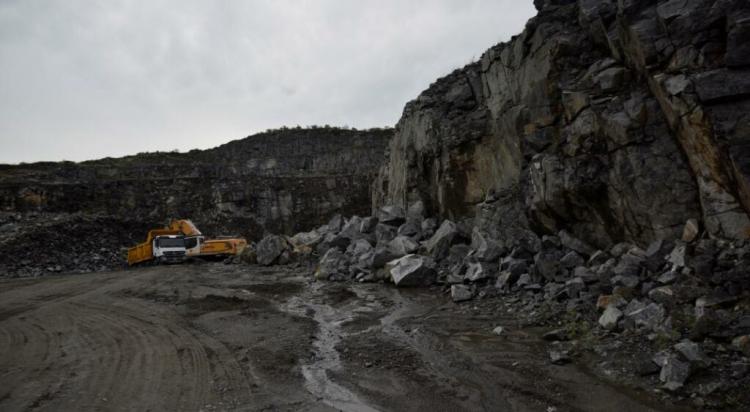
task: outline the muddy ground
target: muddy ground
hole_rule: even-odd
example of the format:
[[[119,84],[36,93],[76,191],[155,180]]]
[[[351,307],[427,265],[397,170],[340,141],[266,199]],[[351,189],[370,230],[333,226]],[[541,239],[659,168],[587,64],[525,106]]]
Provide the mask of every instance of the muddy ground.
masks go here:
[[[552,366],[538,330],[520,327],[512,314],[501,310],[500,300],[457,305],[437,289],[399,290],[384,284],[345,284],[310,282],[309,268],[230,266],[214,263],[210,264],[155,267],[115,272],[0,281],[0,411],[26,411],[135,410],[139,411],[286,410],[410,411],[475,410],[512,411],[638,411],[666,409],[646,394],[608,385],[577,365]],[[491,332],[499,325],[505,329],[499,336]]]

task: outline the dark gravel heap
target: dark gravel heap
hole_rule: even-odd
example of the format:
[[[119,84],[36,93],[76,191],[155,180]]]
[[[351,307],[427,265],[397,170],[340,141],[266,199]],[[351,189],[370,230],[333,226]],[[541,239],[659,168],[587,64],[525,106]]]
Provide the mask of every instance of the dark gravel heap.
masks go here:
[[[2,213],[0,217],[0,277],[33,277],[51,273],[82,273],[122,268],[126,263],[126,249],[144,240],[149,227],[148,223],[125,220],[102,215],[32,213]]]

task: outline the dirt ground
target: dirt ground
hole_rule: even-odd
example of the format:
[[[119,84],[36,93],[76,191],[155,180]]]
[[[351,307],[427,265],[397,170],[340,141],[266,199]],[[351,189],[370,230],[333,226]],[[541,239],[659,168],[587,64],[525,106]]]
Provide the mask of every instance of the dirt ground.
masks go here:
[[[384,284],[344,284],[311,282],[307,268],[269,268],[216,264],[154,267],[115,272],[0,281],[0,411],[79,411],[83,410],[182,411],[262,410],[433,411],[474,410],[511,411],[632,411],[663,410],[646,395],[607,385],[576,365],[552,366],[538,332],[519,327],[512,314],[498,312],[496,306],[456,305],[436,289],[400,290]],[[491,333],[497,325],[505,328],[501,335]]]

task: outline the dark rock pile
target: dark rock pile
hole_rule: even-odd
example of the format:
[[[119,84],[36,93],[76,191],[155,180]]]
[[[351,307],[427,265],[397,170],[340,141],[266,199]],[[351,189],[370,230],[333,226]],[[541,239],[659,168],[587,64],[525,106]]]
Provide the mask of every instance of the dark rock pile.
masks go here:
[[[125,267],[126,245],[133,245],[143,240],[148,229],[147,223],[118,219],[104,215],[32,213],[21,214],[11,213],[0,213],[0,276],[17,277],[37,276],[53,273],[84,273]]]
[[[723,405],[743,387],[750,382],[750,243],[710,239],[691,222],[687,222],[681,239],[655,241],[645,248],[629,243],[619,243],[603,251],[563,231],[555,235],[528,237],[512,243],[501,241],[467,222],[438,221],[424,216],[423,204],[417,202],[407,210],[393,206],[381,207],[376,216],[344,219],[337,215],[326,226],[289,238],[290,248],[321,256],[313,275],[316,279],[333,281],[388,282],[400,287],[439,285],[457,302],[486,299],[500,299],[513,305],[519,317],[535,324],[556,327],[545,338],[555,342],[551,354],[551,362],[564,363],[586,350],[603,356],[607,352],[627,352],[634,358],[621,354],[623,379],[632,378],[634,383],[653,388],[677,397],[691,396],[695,402]],[[613,365],[601,364],[603,371]]]

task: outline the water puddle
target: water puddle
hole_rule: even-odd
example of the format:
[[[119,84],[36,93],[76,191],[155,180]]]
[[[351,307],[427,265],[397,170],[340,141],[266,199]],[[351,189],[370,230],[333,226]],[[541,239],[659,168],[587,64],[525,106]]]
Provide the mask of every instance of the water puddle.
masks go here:
[[[310,317],[312,311],[312,317],[319,326],[313,344],[314,358],[312,362],[302,366],[302,373],[305,380],[306,389],[326,404],[336,409],[357,412],[373,412],[378,410],[364,403],[356,394],[344,387],[332,381],[329,376],[329,372],[340,371],[342,367],[339,353],[335,348],[342,338],[341,325],[353,319],[346,315],[346,311],[336,310],[329,305],[315,303],[295,296],[282,306],[282,310],[299,316]]]

